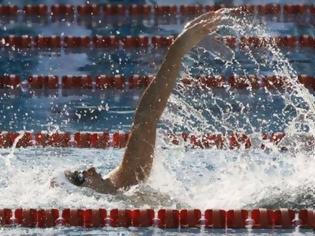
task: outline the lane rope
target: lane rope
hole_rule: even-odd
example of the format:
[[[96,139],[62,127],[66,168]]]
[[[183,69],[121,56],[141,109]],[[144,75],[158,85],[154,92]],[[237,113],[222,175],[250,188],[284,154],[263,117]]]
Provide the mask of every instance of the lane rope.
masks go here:
[[[139,5],[133,4],[129,5],[117,4],[112,5],[110,4],[101,5],[95,4],[80,5],[60,4],[54,4],[50,6],[43,4],[33,5],[29,4],[22,7],[19,7],[15,5],[0,5],[0,16],[16,16],[20,14],[27,16],[35,16],[40,17],[47,16],[58,17],[77,16],[81,17],[102,16],[148,16],[153,15],[161,17],[166,16],[188,16],[201,14],[208,11],[217,10],[226,6],[222,5],[179,5],[181,6],[173,5]],[[248,5],[234,6],[237,7],[242,7],[243,11],[264,15],[303,15],[308,14],[315,15],[315,5],[311,4],[310,5],[302,4],[266,4],[264,5]]]
[[[9,148],[13,146],[15,140],[19,137],[19,139],[16,145],[17,148],[36,147],[56,147],[95,148],[99,148],[103,149],[110,148],[125,148],[129,138],[129,133],[120,131],[112,133],[106,132],[78,132],[74,133],[66,132],[58,132],[50,133],[45,131],[37,132],[29,132],[27,131],[19,132],[4,131],[0,133],[0,148]],[[164,139],[168,145],[183,145],[186,147],[208,149],[206,148],[229,149],[247,149],[255,147],[265,149],[273,145],[283,148],[281,143],[287,135],[283,132],[267,133],[262,133],[259,137],[248,135],[241,133],[234,132],[229,134],[215,133],[208,133],[201,135],[197,135],[189,133],[173,134],[165,135]],[[315,147],[315,137],[311,135],[307,135],[303,134],[296,137],[299,141],[303,141],[306,146],[311,147]]]
[[[47,228],[60,226],[67,227],[81,227],[88,228],[111,227],[157,227],[162,229],[173,228],[194,228],[241,229],[249,228],[256,229],[294,229],[296,226],[304,229],[315,229],[315,215],[314,210],[310,209],[295,210],[289,209],[256,209],[248,210],[244,209],[238,210],[220,210],[208,209],[204,211],[197,209],[162,209],[158,210],[148,209],[113,209],[109,210],[103,209],[24,209],[7,209],[0,209],[0,225],[6,227],[14,227],[18,226],[32,228]]]
[[[66,75],[62,76],[48,75],[30,75],[26,80],[22,80],[19,75],[11,74],[0,75],[0,89],[16,90],[20,90],[24,92],[33,92],[34,96],[38,92],[48,90],[54,91],[55,90],[69,91],[82,89],[83,90],[92,90],[90,91],[109,89],[117,89],[121,90],[126,89],[137,89],[146,88],[155,77],[152,75],[141,75],[135,74],[128,77],[121,75],[99,75],[95,76],[85,75]],[[194,79],[186,78],[180,79],[181,86],[218,89],[229,88],[238,90],[255,89],[253,90],[262,89],[274,90],[277,89],[285,89],[291,86],[286,77],[277,75],[263,76],[250,75],[244,76],[235,75],[231,76],[225,76],[219,75],[213,76],[199,75]],[[313,76],[303,74],[298,76],[297,81],[309,89],[315,90],[315,77]]]
[[[107,227],[143,227],[174,228],[193,228],[244,229],[250,227],[257,229],[292,229],[298,226],[302,228],[315,229],[315,210],[305,209],[297,211],[289,209],[217,210],[208,209],[204,211],[197,209],[161,209],[156,211],[152,209],[44,209],[6,209],[0,209],[0,225],[6,227],[14,227],[19,226],[33,228],[47,228],[59,226],[92,228]],[[13,17],[21,14],[25,16],[47,16],[64,18],[66,16],[111,16],[115,15],[126,16],[147,16],[153,14],[157,16],[183,16],[196,15],[211,10],[219,9],[224,6],[203,6],[197,5],[165,6],[133,5],[129,6],[121,5],[88,5],[76,6],[55,4],[50,7],[42,4],[38,5],[27,5],[23,7],[0,5],[0,16]],[[1,39],[1,47],[30,48],[87,48],[91,47],[102,48],[145,48],[149,46],[160,47],[168,47],[175,37],[165,37],[157,36],[150,38],[145,36],[120,38],[112,36],[79,37],[69,36],[64,37],[54,36],[39,36],[35,37],[25,36],[9,36]],[[118,132],[113,134],[105,133],[58,133],[50,134],[42,132],[35,134],[26,132],[17,144],[17,147],[42,146],[93,148],[104,148],[108,147],[121,148],[125,147],[129,134]],[[85,89],[124,88],[126,80],[121,76],[102,76],[93,81],[89,76],[64,76],[61,80],[55,76],[34,76],[29,77],[26,86],[31,89],[58,89],[76,89],[81,88]],[[171,137],[171,142],[176,145],[183,141],[199,147],[213,147],[221,148],[225,146],[232,149],[242,147],[251,148],[251,140],[247,135],[234,133],[226,137],[219,134],[209,134],[202,137],[186,134]],[[263,45],[265,41],[274,40],[278,46],[301,47],[315,47],[314,37],[308,36],[295,37],[291,35],[272,39],[262,39],[251,37],[241,39],[241,44],[237,45],[236,39],[232,37],[223,39],[232,47],[249,45],[258,47]],[[294,5],[266,4],[268,5],[244,6],[244,10],[263,15],[315,15],[315,5]],[[266,78],[262,84],[257,84],[257,77],[249,82],[241,78],[217,79],[202,78],[201,85],[221,88],[226,83],[232,87],[241,89],[249,87],[283,87],[283,80],[272,76]],[[0,88],[18,88],[21,84],[20,78],[15,75],[1,76],[0,83]],[[12,146],[19,133],[9,132],[0,132],[0,147],[4,148]],[[129,78],[127,86],[131,88],[146,87],[152,77],[135,76],[131,79]],[[261,139],[278,145],[284,136],[283,132],[272,134],[263,134]],[[309,88],[315,89],[314,77],[304,75],[299,77],[299,81]],[[191,85],[195,82],[184,80],[182,84]],[[314,145],[314,137],[310,140]]]
[[[11,35],[0,38],[0,48],[10,48],[14,50],[19,49],[35,48],[42,49],[58,49],[62,48],[69,49],[96,48],[123,48],[127,49],[138,48],[147,48],[151,47],[156,48],[167,48],[172,44],[175,38],[175,35],[167,36],[150,36],[150,37],[141,35],[139,36],[129,36],[121,37],[112,35],[110,36],[104,36],[96,35],[91,37],[89,36],[57,36],[59,35],[45,36],[41,35],[35,36],[23,35],[21,36]],[[257,48],[266,46],[271,43],[281,47],[285,47],[294,48],[298,47],[303,48],[315,48],[315,37],[308,35],[302,35],[298,37],[287,35],[288,36],[268,37],[256,37],[248,36],[239,38],[231,36],[226,36],[217,38],[232,48],[253,47]]]

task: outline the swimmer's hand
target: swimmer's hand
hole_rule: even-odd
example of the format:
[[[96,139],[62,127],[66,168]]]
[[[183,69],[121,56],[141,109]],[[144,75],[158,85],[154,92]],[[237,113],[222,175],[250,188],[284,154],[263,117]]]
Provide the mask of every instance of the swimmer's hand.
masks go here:
[[[184,29],[181,34],[180,33],[173,43],[172,47],[178,49],[175,51],[180,52],[184,55],[188,52],[210,33],[216,32],[218,25],[224,21],[222,18],[225,14],[232,12],[235,9],[221,9],[214,12],[209,12],[202,15],[189,22],[185,25]]]

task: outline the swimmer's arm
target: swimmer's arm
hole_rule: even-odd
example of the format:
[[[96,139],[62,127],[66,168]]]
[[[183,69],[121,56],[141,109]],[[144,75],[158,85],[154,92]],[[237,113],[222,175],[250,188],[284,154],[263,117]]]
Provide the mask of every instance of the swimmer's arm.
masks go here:
[[[174,42],[169,50],[161,67],[161,68],[156,77],[150,84],[144,92],[141,98],[135,113],[134,121],[127,146],[122,163],[113,173],[111,177],[113,183],[119,187],[126,187],[137,184],[139,182],[144,180],[150,173],[153,162],[153,157],[156,138],[156,126],[165,107],[167,100],[170,95],[171,91],[175,84],[179,72],[182,55]]]
[[[116,178],[112,175],[114,182],[124,182],[123,186],[135,184],[147,177],[151,168],[154,150],[156,134],[156,126],[166,106],[169,97],[175,85],[180,69],[182,57],[208,34],[216,29],[216,26],[220,20],[220,11],[209,13],[202,15],[186,25],[185,29],[176,39],[170,47],[158,73],[144,92],[137,107],[135,115],[134,122],[123,160],[121,164],[116,171]],[[129,183],[131,174],[135,174],[137,178],[133,183]]]
[[[207,35],[215,30],[217,25],[221,20],[222,11],[220,9],[219,11],[207,13],[200,16],[187,24],[182,33],[178,36],[170,47],[164,60],[156,76],[152,81],[144,92],[142,97],[140,100],[135,116],[134,125],[146,123],[156,124],[159,120],[166,106],[169,97],[176,83],[176,80],[178,76],[181,64],[182,57],[203,39]]]
[[[141,98],[135,114],[134,121],[127,146],[122,163],[115,171],[113,171],[110,177],[114,185],[118,188],[125,188],[138,183],[146,179],[149,175],[152,167],[154,150],[156,138],[156,125],[166,105],[167,100],[170,95],[171,91],[175,84],[179,71],[181,62],[182,54],[176,44],[174,43],[169,50],[162,65],[160,70],[155,78],[144,92]]]

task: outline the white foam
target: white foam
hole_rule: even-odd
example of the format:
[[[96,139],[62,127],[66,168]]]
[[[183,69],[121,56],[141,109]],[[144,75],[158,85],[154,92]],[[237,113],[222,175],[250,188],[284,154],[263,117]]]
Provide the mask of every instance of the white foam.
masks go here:
[[[301,85],[297,83],[296,73],[280,50],[273,45],[268,45],[264,48],[254,50],[245,46],[242,59],[246,62],[234,60],[223,65],[220,69],[245,76],[249,73],[245,65],[248,61],[252,62],[250,70],[258,74],[265,72],[285,76],[291,87],[282,91],[265,91],[263,95],[249,89],[244,96],[227,87],[220,97],[216,92],[206,88],[196,89],[178,86],[170,100],[170,105],[163,116],[163,132],[171,132],[184,127],[188,132],[197,133],[229,131],[248,132],[258,135],[266,129],[282,127],[289,137],[283,142],[288,144],[288,151],[283,153],[272,147],[267,151],[257,149],[233,151],[229,150],[186,150],[182,147],[161,149],[165,144],[159,140],[152,175],[147,182],[115,196],[97,194],[92,191],[65,185],[53,188],[49,184],[53,177],[59,176],[67,169],[87,168],[87,166],[94,166],[105,175],[120,162],[124,150],[62,149],[16,149],[14,155],[7,150],[1,150],[0,162],[3,167],[9,156],[10,164],[0,172],[0,207],[52,207],[56,208],[71,207],[103,207],[107,208],[140,207],[174,207],[178,208],[187,206],[197,208],[234,208],[268,206],[309,207],[314,206],[315,163],[313,149],[308,152],[304,150],[303,141],[294,138],[299,133],[314,133],[314,121],[315,117],[313,96]],[[184,66],[186,75],[190,75],[192,69],[199,69],[208,74],[219,74],[216,68],[199,63],[212,55],[200,49],[187,56]],[[221,28],[238,36],[250,34],[257,36],[269,36],[264,28],[245,19],[235,19],[235,26]],[[254,106],[254,110],[249,110]]]
[[[142,184],[116,196],[97,194],[87,189],[78,188],[67,184],[53,188],[50,185],[51,178],[62,175],[65,169],[75,169],[93,165],[104,175],[118,164],[122,155],[122,150],[108,151],[71,149],[66,151],[61,149],[21,149],[16,152],[15,158],[11,159],[11,168],[2,171],[0,175],[1,182],[0,187],[0,207],[54,207],[58,208],[69,207],[104,207],[108,208],[123,207],[190,207],[203,209],[208,208],[240,208],[244,207],[276,205],[283,206],[300,206],[312,204],[314,200],[314,191],[309,191],[315,183],[315,164],[313,157],[301,154],[293,156],[288,153],[273,155],[259,151],[190,150],[186,152],[179,148],[158,151],[151,176],[147,183]],[[1,157],[8,155],[2,149]],[[305,200],[299,199],[305,195]]]

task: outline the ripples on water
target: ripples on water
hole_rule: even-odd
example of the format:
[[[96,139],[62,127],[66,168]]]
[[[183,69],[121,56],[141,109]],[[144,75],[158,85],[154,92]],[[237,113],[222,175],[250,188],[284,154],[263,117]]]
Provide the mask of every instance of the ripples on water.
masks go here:
[[[205,209],[213,208],[276,207],[288,207],[293,208],[314,207],[315,166],[313,149],[307,151],[301,148],[300,141],[293,138],[297,134],[312,134],[314,129],[314,106],[313,97],[305,88],[298,84],[296,74],[279,49],[272,45],[267,45],[263,48],[252,48],[246,47],[239,51],[245,60],[252,61],[250,70],[234,58],[230,62],[216,58],[219,66],[213,67],[207,64],[204,58],[218,56],[200,47],[185,58],[183,76],[189,76],[201,70],[208,75],[221,74],[240,74],[245,77],[250,73],[263,74],[275,74],[287,77],[286,82],[292,87],[283,91],[264,91],[264,97],[256,102],[256,110],[250,110],[250,99],[241,99],[232,88],[225,88],[226,96],[219,97],[209,89],[203,88],[199,90],[177,86],[168,108],[163,117],[161,132],[175,132],[181,127],[185,127],[186,131],[196,134],[204,132],[229,132],[233,131],[257,134],[264,132],[270,123],[273,128],[279,127],[288,134],[287,143],[291,143],[286,152],[281,152],[276,148],[272,148],[268,151],[258,150],[187,150],[182,147],[169,147],[162,149],[165,144],[160,140],[157,150],[152,176],[147,182],[115,196],[97,194],[90,190],[77,188],[69,185],[50,188],[50,182],[53,177],[60,176],[65,169],[85,168],[89,166],[94,166],[105,175],[120,162],[124,150],[32,149],[15,150],[9,164],[5,162],[10,150],[1,150],[1,166],[7,166],[0,174],[0,207],[98,207],[113,208],[150,207],[154,208],[165,207],[175,208],[188,207]],[[233,18],[235,24],[229,27],[221,27],[220,34],[268,36],[268,32],[263,26],[252,24],[253,18]],[[269,111],[268,102],[282,105],[277,110]],[[255,92],[249,89],[248,96],[255,98]]]

